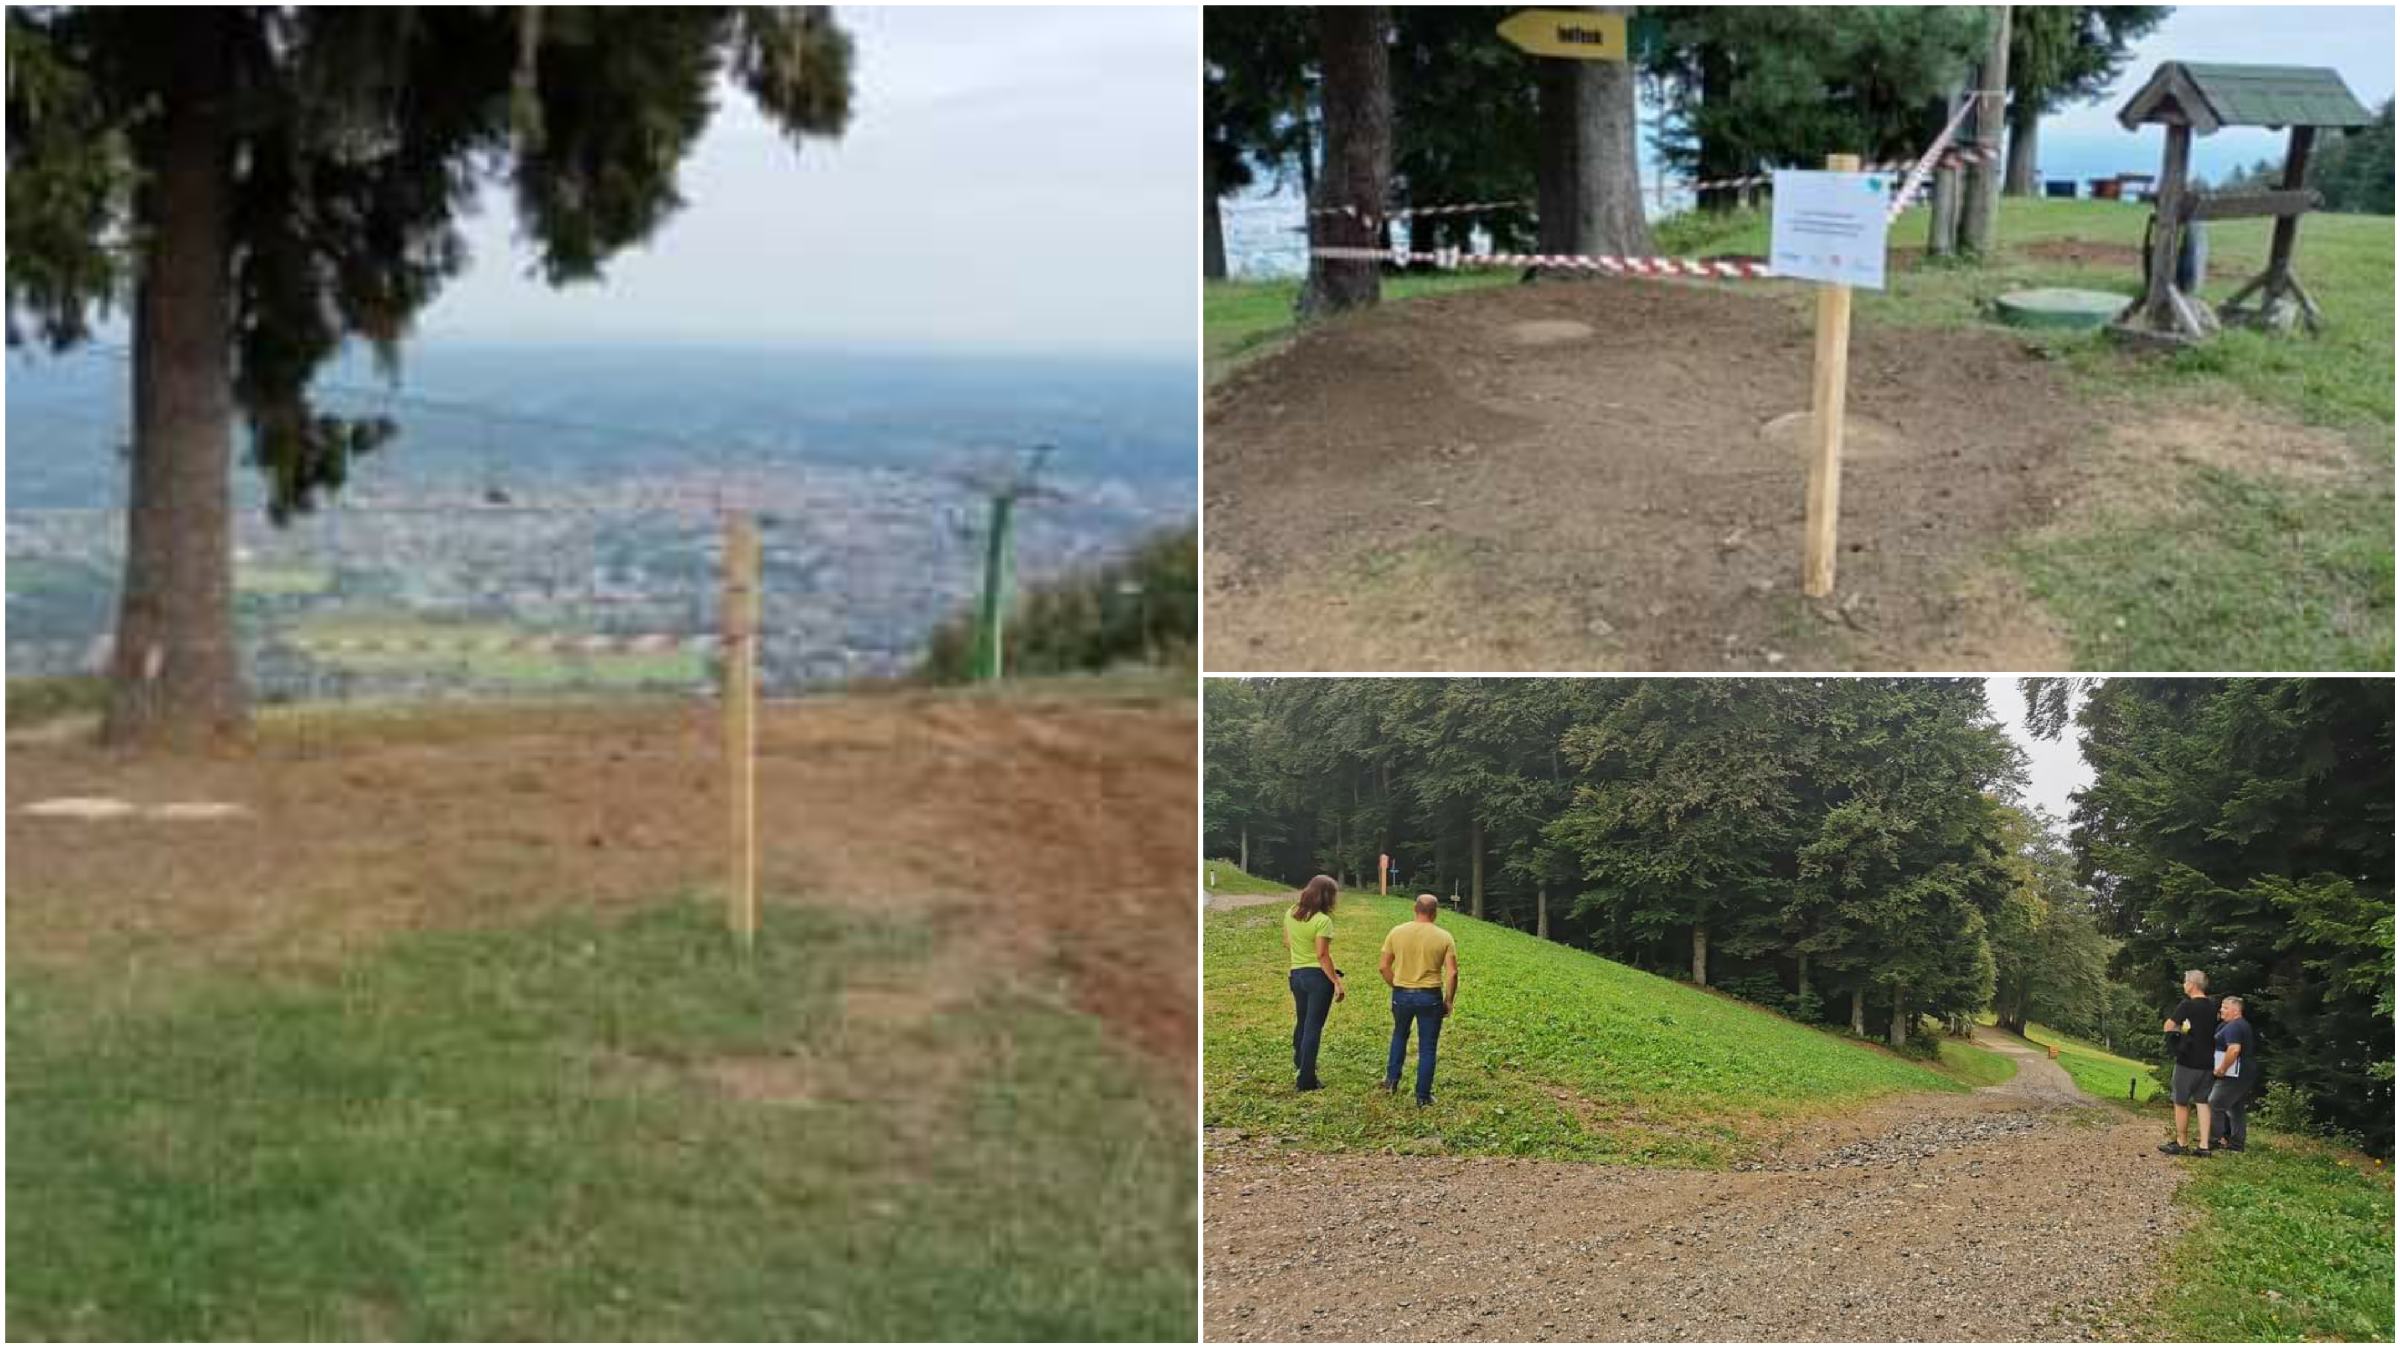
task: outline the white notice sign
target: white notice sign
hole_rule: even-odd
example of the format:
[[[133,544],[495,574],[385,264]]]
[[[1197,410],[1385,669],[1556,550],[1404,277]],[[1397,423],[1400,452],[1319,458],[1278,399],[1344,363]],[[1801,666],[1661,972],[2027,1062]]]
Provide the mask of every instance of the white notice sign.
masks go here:
[[[1897,176],[1888,173],[1783,170],[1775,171],[1769,267],[1775,276],[1833,282],[1880,291],[1884,282],[1888,206]]]

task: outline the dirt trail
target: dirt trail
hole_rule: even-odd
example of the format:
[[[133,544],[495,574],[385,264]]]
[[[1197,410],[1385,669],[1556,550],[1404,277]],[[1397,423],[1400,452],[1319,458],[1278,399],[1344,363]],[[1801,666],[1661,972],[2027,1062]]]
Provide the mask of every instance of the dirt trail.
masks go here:
[[[651,706],[439,709],[320,718],[305,730],[269,727],[240,752],[133,761],[68,738],[11,735],[7,753],[8,949],[10,963],[162,965],[178,961],[306,962],[330,959],[403,930],[514,922],[557,907],[622,908],[718,891],[726,823],[717,721],[705,706]],[[856,907],[920,919],[975,953],[979,978],[996,952],[1045,982],[1064,973],[1078,1001],[1187,1077],[1192,1073],[1196,953],[1183,877],[1192,865],[1194,706],[1189,700],[1024,694],[1001,698],[928,693],[771,702],[760,717],[761,888],[766,901]],[[53,797],[114,797],[142,808],[109,820],[42,817],[26,807]],[[155,805],[229,801],[246,813],[202,824],[156,817]]]
[[[1324,1155],[1212,1137],[1205,1172],[1204,1334],[1211,1340],[1942,1340],[2104,1339],[2135,1334],[2150,1263],[2176,1231],[2177,1166],[2155,1152],[2156,1125],[2089,1100],[2041,1053],[1986,1030],[1976,1042],[2019,1061],[2015,1079],[1965,1095],[1910,1096],[1795,1129],[1762,1160],[1727,1174],[1490,1158]]]

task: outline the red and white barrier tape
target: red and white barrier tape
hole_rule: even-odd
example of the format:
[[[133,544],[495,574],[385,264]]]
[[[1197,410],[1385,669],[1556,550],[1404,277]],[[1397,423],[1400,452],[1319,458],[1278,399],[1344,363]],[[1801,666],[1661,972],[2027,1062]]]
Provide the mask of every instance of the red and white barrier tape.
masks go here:
[[[1507,253],[1469,253],[1453,248],[1414,251],[1403,248],[1382,249],[1333,247],[1312,249],[1311,256],[1337,260],[1391,262],[1399,267],[1421,262],[1449,269],[1465,267],[1539,268],[1600,271],[1618,275],[1681,276],[1715,279],[1760,279],[1771,275],[1766,263],[1741,260]]]
[[[1978,100],[1972,97],[1964,100],[1940,133],[1919,159],[1908,169],[1887,210],[1887,224],[1895,220],[1908,209],[1933,169],[1936,159],[1943,153]],[[1979,159],[1986,153],[1976,146],[1976,154]]]
[[[1381,215],[1366,214],[1353,206],[1329,206],[1310,209],[1311,216],[1345,216],[1360,219],[1371,228],[1412,218],[1451,216],[1535,208],[1536,201],[1523,198],[1395,208]],[[1694,192],[1772,185],[1773,171],[1708,180],[1665,180],[1642,185],[1646,195],[1678,190]],[[1927,153],[1941,153],[1937,168],[1960,167],[1997,160],[1997,153],[1976,147],[1949,147],[1945,153],[1939,139]],[[1860,172],[1905,173],[1914,169],[1922,160],[1903,159],[1866,164]]]

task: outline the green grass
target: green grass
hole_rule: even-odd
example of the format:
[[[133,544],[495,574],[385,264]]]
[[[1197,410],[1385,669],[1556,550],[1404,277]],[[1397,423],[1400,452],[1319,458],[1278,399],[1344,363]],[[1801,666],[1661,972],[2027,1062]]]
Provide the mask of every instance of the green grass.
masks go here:
[[[2025,335],[2056,357],[2080,395],[2125,421],[2178,404],[2195,409],[2251,403],[2335,432],[2355,459],[2355,479],[2310,484],[2189,464],[2119,470],[2162,474],[2153,491],[2140,486],[2121,495],[2130,505],[2095,511],[2073,527],[2024,537],[1998,558],[2064,625],[2079,669],[2390,669],[2395,661],[2393,518],[2394,220],[2381,216],[2311,215],[2302,222],[2295,269],[2325,309],[2326,329],[2314,338],[2231,330],[2199,348],[2170,355],[2129,352],[2103,335]],[[2127,202],[2008,200],[2002,206],[2000,255],[1981,266],[1935,261],[1891,271],[1885,291],[1856,293],[1855,324],[1940,329],[1987,325],[1990,301],[2005,290],[2048,285],[2138,293],[2138,263],[2084,263],[2034,255],[2026,247],[2056,240],[2139,247],[2148,211]],[[1289,289],[1235,284],[1211,289],[1203,317],[1212,378],[1287,330]],[[1662,254],[1764,254],[1770,227],[1763,211],[1716,216],[1688,214],[1660,222],[1656,240]],[[2240,219],[2210,225],[2211,278],[2201,292],[2211,304],[2226,298],[2264,264],[2272,222]],[[1462,273],[1452,278],[1405,279],[1387,286],[1387,297],[1404,298],[1429,286],[1506,283],[1514,273]],[[1922,208],[1905,213],[1889,235],[1896,251],[1921,252],[1927,220]],[[1810,303],[1804,288],[1777,284],[1758,288],[1796,307]]]
[[[1213,859],[1205,863],[1203,869],[1204,882],[1213,892],[1227,894],[1296,894],[1297,887],[1248,874],[1231,860]]]
[[[1998,1085],[2012,1079],[2018,1070],[2016,1061],[2007,1055],[1984,1049],[1965,1040],[1944,1035],[1939,1040],[1939,1066],[1956,1080],[1973,1087]]]
[[[1212,281],[1204,284],[1203,315],[1206,378],[1212,383],[1290,337],[1296,325],[1294,306],[1300,285],[1297,278],[1265,281]],[[1442,274],[1416,274],[1384,278],[1382,294],[1386,300],[1402,301],[1424,295],[1515,283],[1515,272],[1474,271]]]
[[[398,674],[419,671],[457,672],[461,677],[530,690],[570,687],[620,687],[659,683],[693,684],[704,677],[707,663],[702,652],[684,646],[664,651],[609,651],[589,653],[524,650],[457,649],[456,643],[476,643],[535,635],[530,630],[496,622],[433,621],[404,614],[338,614],[307,619],[284,635],[288,641],[332,667],[368,673]],[[425,642],[435,648],[423,650],[365,651],[331,649],[325,644],[338,640]]]
[[[1722,1165],[1749,1153],[1760,1123],[1815,1115],[1893,1092],[1966,1088],[1942,1072],[1750,1006],[1500,926],[1453,915],[1442,920],[1457,938],[1463,980],[1456,1014],[1443,1030],[1434,1108],[1418,1111],[1406,1092],[1387,1098],[1379,1090],[1390,1027],[1387,993],[1375,972],[1382,934],[1409,914],[1401,900],[1345,894],[1337,910],[1334,953],[1352,993],[1329,1020],[1319,1066],[1327,1090],[1303,1096],[1293,1090],[1287,969],[1274,905],[1207,915],[1204,929],[1204,1094],[1207,1123],[1288,1138],[1313,1149],[1442,1151],[1691,1166]]]
[[[76,715],[98,715],[106,708],[107,683],[97,676],[74,675],[6,680],[6,720],[11,727],[27,727]]]
[[[2190,1174],[2176,1197],[2199,1212],[2188,1234],[2179,1239],[2155,1311],[2157,1340],[2209,1342],[2341,1340],[2390,1343],[2394,1333],[2393,1194],[2389,1170],[2354,1153],[2253,1128],[2248,1151],[2184,1165]]]
[[[772,908],[754,958],[737,958],[705,904],[668,903],[617,923],[572,914],[518,929],[415,935],[330,971],[11,971],[8,987],[7,1331],[17,1339],[1183,1339],[1196,1332],[1194,1178],[1187,1095],[1048,990],[994,984],[970,990],[966,1004],[868,1022],[844,1015],[844,986],[888,986],[883,1003],[922,1001],[927,930],[812,909]]]

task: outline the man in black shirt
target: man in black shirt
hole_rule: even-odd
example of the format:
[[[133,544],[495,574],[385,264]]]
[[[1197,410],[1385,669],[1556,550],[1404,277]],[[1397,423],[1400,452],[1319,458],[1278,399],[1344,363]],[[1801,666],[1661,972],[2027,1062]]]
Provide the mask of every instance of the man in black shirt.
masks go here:
[[[2159,1149],[2170,1155],[2185,1155],[2188,1123],[2193,1106],[2199,1105],[2203,1112],[2202,1151],[2209,1145],[2205,1128],[2207,1095],[2214,1083],[2212,1056],[2218,1016],[2217,1005],[2207,997],[2207,977],[2202,970],[2189,970],[2183,976],[2183,997],[2166,1019],[2163,1028],[2173,1055],[2170,1092],[2174,1107],[2175,1139]]]
[[[2212,1090],[2200,1109],[2203,1146],[2192,1154],[2206,1158],[2218,1133],[2223,1137],[2217,1148],[2237,1152],[2246,1150],[2246,1115],[2257,1077],[2254,1034],[2244,1015],[2243,999],[2230,995],[2223,1000],[2219,1026],[2213,1038],[2214,1064]],[[2220,1116],[2221,1126],[2212,1133],[2211,1114]]]

